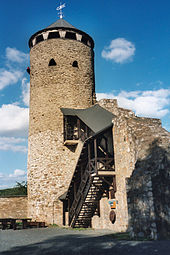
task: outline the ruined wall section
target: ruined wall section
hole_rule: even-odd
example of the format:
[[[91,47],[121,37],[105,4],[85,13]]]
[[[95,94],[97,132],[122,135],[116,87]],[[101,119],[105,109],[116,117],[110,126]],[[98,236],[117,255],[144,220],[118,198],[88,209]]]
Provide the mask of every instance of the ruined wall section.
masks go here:
[[[123,118],[125,119],[118,118],[114,123],[113,133],[114,141],[116,177],[117,183],[117,190],[116,197],[119,203],[117,207],[117,215],[120,215],[124,222],[124,226],[126,225],[132,236],[139,237],[148,237],[155,239],[158,237],[161,230],[156,227],[165,224],[159,219],[158,221],[158,214],[160,215],[164,214],[167,219],[169,216],[169,224],[170,222],[168,202],[163,204],[163,201],[167,201],[168,196],[167,191],[169,185],[167,180],[166,184],[162,186],[162,182],[167,178],[161,176],[159,172],[160,166],[162,164],[163,171],[163,175],[169,175],[170,168],[167,167],[163,159],[167,152],[170,144],[170,134],[162,128],[160,120],[147,118],[134,117],[132,118]],[[153,152],[155,149],[155,143],[157,148],[157,154],[155,150],[153,157]],[[161,197],[161,203],[157,204]],[[123,126],[123,122],[127,124]],[[159,206],[159,210],[155,209]]]
[[[170,181],[170,133],[161,127],[161,123],[160,120],[143,118],[138,118],[136,119],[128,119],[128,125],[133,129],[133,133],[136,155],[136,162],[132,176],[127,181],[129,217],[129,229],[132,236],[139,237],[150,237],[151,239],[164,238],[170,235],[170,193],[169,189]]]
[[[118,201],[116,212],[117,218],[115,223],[112,227],[113,230],[118,231],[126,231],[128,228],[132,236],[141,237],[149,235],[151,238],[156,239],[165,224],[170,226],[166,223],[170,222],[169,205],[169,175],[170,167],[168,167],[168,160],[170,141],[170,133],[161,127],[161,121],[157,119],[138,117],[131,111],[124,109],[118,107],[116,100],[105,99],[107,100],[100,100],[99,104],[117,116],[113,120],[113,135],[114,145],[115,167],[116,179],[117,187],[116,198]],[[157,152],[154,157],[151,153],[151,149],[156,142],[158,147]],[[167,227],[165,233],[169,232],[169,227]],[[158,200],[164,202],[159,203]],[[136,176],[136,169],[138,174]],[[139,162],[141,163],[139,168]],[[108,226],[110,224],[108,220]],[[163,218],[167,220],[162,220]]]
[[[164,238],[168,238],[170,235],[170,192],[169,188],[170,184],[170,134],[166,134],[164,131],[164,136],[155,139],[150,145],[147,149],[146,154],[141,158],[137,160],[132,176],[127,180],[128,196],[129,218],[129,230],[132,236],[139,237],[150,237],[151,239]]]
[[[146,238],[157,239],[157,230],[155,221],[156,217],[156,215],[154,207],[154,203],[153,192],[152,181],[150,173],[147,169],[140,168],[139,170],[135,169],[135,170],[132,175],[131,178],[128,179],[127,183],[128,211],[129,215],[128,216],[129,220],[128,229],[132,238]]]
[[[5,197],[1,197],[0,200],[0,218],[27,218],[27,196],[9,196]]]

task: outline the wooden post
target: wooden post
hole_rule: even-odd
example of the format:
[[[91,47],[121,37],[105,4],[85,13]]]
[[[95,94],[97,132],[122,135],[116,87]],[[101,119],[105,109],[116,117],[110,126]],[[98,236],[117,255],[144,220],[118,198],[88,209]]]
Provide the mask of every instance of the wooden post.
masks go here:
[[[82,138],[81,137],[80,123],[80,119],[77,119],[77,123],[78,133],[78,139]]]
[[[90,143],[88,143],[88,164],[89,168],[88,166],[90,172],[90,169],[91,171],[90,166],[91,154]]]
[[[105,137],[104,136],[105,142],[105,147],[107,155],[108,157],[108,139]]]
[[[88,128],[89,127],[85,126],[85,138],[89,137],[88,136]]]
[[[117,190],[116,183],[116,174],[113,178],[113,182],[114,192],[118,191]]]
[[[98,215],[100,218],[100,201],[99,199],[97,203],[98,211]]]
[[[69,226],[71,222],[70,221],[70,199],[68,197],[68,224]]]
[[[97,142],[95,138],[94,141],[94,148],[95,162],[95,173],[97,173]]]

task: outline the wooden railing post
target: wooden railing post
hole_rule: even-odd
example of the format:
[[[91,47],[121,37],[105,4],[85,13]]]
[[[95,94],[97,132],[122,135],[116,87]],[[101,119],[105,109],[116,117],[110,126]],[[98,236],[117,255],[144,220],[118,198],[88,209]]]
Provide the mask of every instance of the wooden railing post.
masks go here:
[[[80,123],[80,119],[77,119],[77,123],[78,133],[78,139],[82,138],[81,137]]]
[[[95,138],[94,141],[94,149],[95,163],[95,173],[97,173],[97,142]]]
[[[90,161],[91,159],[91,152],[90,143],[88,143],[88,168],[91,173]]]

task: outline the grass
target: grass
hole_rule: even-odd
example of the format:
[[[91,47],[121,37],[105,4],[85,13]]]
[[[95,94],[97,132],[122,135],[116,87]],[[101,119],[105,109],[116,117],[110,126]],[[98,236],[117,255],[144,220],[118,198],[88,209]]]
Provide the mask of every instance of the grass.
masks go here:
[[[129,233],[127,232],[122,232],[118,233],[111,234],[112,238],[113,236],[113,239],[120,240],[132,240]]]
[[[51,224],[47,226],[50,228],[59,228],[61,227],[56,224]]]
[[[112,239],[118,240],[133,241],[151,241],[152,239],[148,237],[149,238],[145,237],[136,237],[132,238],[129,233],[130,232],[122,232],[118,233],[115,233],[110,235],[114,238]]]

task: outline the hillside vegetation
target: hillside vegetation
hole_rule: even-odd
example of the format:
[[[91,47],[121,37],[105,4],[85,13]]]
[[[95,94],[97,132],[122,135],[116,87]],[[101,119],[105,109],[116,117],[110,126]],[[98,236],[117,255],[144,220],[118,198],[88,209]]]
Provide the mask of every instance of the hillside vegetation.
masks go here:
[[[26,182],[22,182],[22,183],[17,182],[16,186],[15,186],[12,188],[11,188],[0,190],[0,197],[12,196],[23,195],[27,195],[27,184]]]

